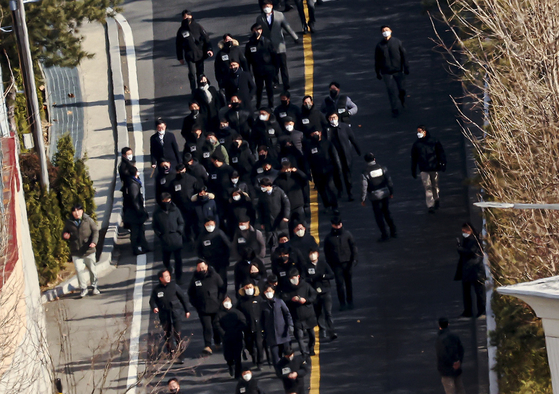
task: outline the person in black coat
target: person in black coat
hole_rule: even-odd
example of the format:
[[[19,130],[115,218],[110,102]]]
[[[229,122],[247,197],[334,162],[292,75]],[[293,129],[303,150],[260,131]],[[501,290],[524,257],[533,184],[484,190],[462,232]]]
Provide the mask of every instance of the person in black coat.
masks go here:
[[[196,141],[196,134],[193,133],[194,127],[197,127],[204,132],[206,131],[206,127],[207,125],[204,117],[200,111],[200,105],[195,99],[189,103],[189,108],[190,112],[183,120],[181,130],[181,134],[187,143],[191,142],[192,143]]]
[[[132,162],[133,158],[133,153],[132,149],[128,147],[124,147],[121,151],[121,163],[119,164],[118,171],[122,186],[122,192],[126,184],[128,177],[135,177],[137,170],[135,166]]]
[[[233,137],[237,134],[236,130],[232,129],[229,125],[228,121],[225,119],[221,119],[219,122],[219,126],[215,133],[216,137],[221,145],[226,149],[229,156],[229,149],[233,141]],[[229,165],[231,162],[229,158]]]
[[[170,264],[171,256],[173,254],[175,265],[174,275],[178,284],[182,284],[182,258],[181,254],[182,246],[182,236],[184,229],[184,220],[179,210],[171,200],[171,195],[168,193],[164,193],[161,197],[161,202],[154,212],[152,224],[155,234],[159,239],[161,244],[163,256],[163,264],[170,272],[171,268]]]
[[[213,56],[213,49],[208,35],[202,26],[195,21],[190,11],[184,10],[182,13],[182,18],[181,27],[178,29],[176,37],[176,56],[181,65],[187,64],[188,68],[188,77],[190,82],[191,92],[195,92],[196,82],[204,72],[204,60]]]
[[[303,272],[304,261],[303,258],[298,251],[292,249],[286,242],[279,244],[278,248],[273,252],[270,259],[271,261],[271,267],[272,273],[276,275],[278,279],[278,291],[282,292],[290,287],[289,276],[290,269],[296,268],[299,272]],[[281,234],[282,238],[285,234]]]
[[[227,287],[227,268],[229,264],[231,244],[227,236],[223,231],[216,227],[216,222],[210,217],[205,221],[204,228],[198,238],[196,248],[197,256],[207,262],[221,276],[223,283],[221,293],[226,293]]]
[[[225,159],[221,151],[216,149],[210,158],[212,164],[207,168],[210,180],[209,181],[208,187],[215,195],[216,203],[220,212],[224,212],[229,196],[229,189],[231,176],[235,170],[229,165],[225,163]]]
[[[329,84],[329,95],[325,97],[321,106],[321,112],[326,116],[335,113],[338,115],[338,120],[349,125],[350,123],[350,116],[356,115],[358,111],[357,105],[346,95],[340,94],[340,84],[334,81]]]
[[[192,176],[196,178],[198,187],[204,187],[208,182],[208,175],[206,170],[198,161],[194,159],[191,153],[185,152],[183,156],[186,167],[186,172]]]
[[[313,248],[308,255],[308,259],[303,268],[305,275],[305,279],[313,288],[317,293],[317,297],[313,305],[318,324],[320,329],[319,333],[324,338],[336,339],[337,335],[334,329],[332,314],[332,303],[331,286],[330,281],[334,278],[334,274],[331,268],[324,259],[320,258],[318,248]]]
[[[219,333],[223,341],[223,354],[228,366],[230,376],[233,376],[237,379],[241,377],[242,366],[243,334],[246,329],[246,319],[243,313],[237,309],[233,307],[232,301],[229,296],[225,296],[218,314],[218,327]]]
[[[149,250],[149,246],[145,236],[144,224],[149,216],[144,206],[144,200],[142,192],[142,183],[137,170],[135,175],[127,178],[124,196],[123,197],[123,211],[124,209],[123,221],[126,227],[130,229],[130,239],[132,250],[135,255],[147,253]]]
[[[266,244],[270,246],[271,252],[276,248],[278,241],[278,234],[287,230],[290,213],[290,203],[288,198],[284,192],[278,187],[272,185],[270,178],[264,178],[260,183],[261,193],[260,191],[257,209],[262,229],[266,231]]]
[[[218,313],[223,295],[220,291],[223,287],[223,282],[220,276],[203,260],[199,260],[196,267],[196,271],[192,277],[188,290],[190,303],[194,306],[198,313],[202,326],[204,342],[204,353],[208,354],[212,354],[211,344],[212,336],[212,331],[215,345],[217,346],[221,344],[221,339],[218,326]]]
[[[240,288],[248,281],[253,279],[250,271],[255,271],[251,268],[255,265],[258,269],[256,271],[266,273],[266,269],[264,263],[260,258],[256,256],[255,252],[250,248],[246,248],[243,252],[242,256],[236,263],[234,267],[234,273],[235,293],[237,296]]]
[[[197,123],[192,126],[192,130],[190,133],[191,138],[187,139],[186,140],[183,150],[183,159],[186,164],[189,160],[188,159],[190,154],[190,158],[196,160],[196,162],[201,163],[204,158],[203,157],[204,149],[206,145],[206,141],[207,135],[203,131],[203,126]],[[206,173],[205,168],[203,173]],[[207,180],[207,174],[206,176],[206,182]]]
[[[417,127],[417,139],[414,143],[411,150],[411,172],[414,179],[417,177],[417,169],[419,166],[420,175],[425,191],[426,203],[429,213],[433,213],[440,207],[439,196],[439,171],[445,172],[446,168],[446,156],[442,145],[439,140],[431,136],[425,126],[421,125]]]
[[[308,183],[308,179],[304,172],[291,165],[291,161],[287,160],[282,162],[282,169],[273,183],[285,192],[290,202],[291,215],[289,219],[293,219],[294,217],[301,218],[305,218],[305,206],[310,206],[310,201],[305,192],[307,189]]]
[[[150,137],[150,151],[152,168],[155,168],[162,158],[166,158],[171,164],[171,168],[176,168],[176,166],[182,162],[176,139],[173,133],[166,133],[166,124],[160,117],[156,122],[156,128],[157,132]]]
[[[250,352],[253,364],[257,366],[257,370],[260,370],[263,359],[263,342],[261,320],[261,306],[263,301],[261,297],[260,290],[252,279],[249,279],[244,282],[242,287],[238,291],[239,296],[236,307],[244,314],[247,322],[245,333],[245,341],[247,350]]]
[[[252,114],[254,110],[252,104],[252,99],[256,91],[256,86],[250,72],[241,70],[239,62],[232,61],[230,65],[230,72],[224,79],[224,87],[226,100],[233,102],[232,100],[233,96],[237,96],[242,109],[247,111]]]
[[[194,231],[193,226],[196,222],[196,215],[194,210],[193,210],[191,198],[195,193],[194,191],[198,180],[193,176],[188,173],[184,164],[179,164],[176,169],[176,176],[171,186],[171,191],[172,199],[180,210],[185,222],[184,235],[183,239],[186,241],[192,241],[194,236]]]
[[[252,112],[244,109],[244,106],[242,102],[242,98],[235,94],[229,98],[230,100],[229,108],[223,113],[222,118],[228,121],[230,127],[238,132],[242,136],[245,141],[250,142],[251,138],[251,132],[253,121]]]
[[[233,238],[238,228],[240,217],[248,217],[251,222],[255,222],[256,213],[253,205],[253,201],[247,193],[242,191],[240,188],[233,188],[231,194],[231,198],[229,202],[227,212],[228,212],[227,221],[228,233],[232,239]]]
[[[156,202],[159,203],[161,202],[160,198],[163,193],[173,194],[173,183],[176,178],[176,172],[172,166],[171,161],[165,158],[162,158],[158,165],[158,170],[157,174],[155,178],[155,188]]]
[[[212,218],[216,223],[218,227],[220,223],[214,193],[208,193],[206,186],[202,186],[195,189],[196,193],[191,198],[192,205],[197,218],[195,230],[197,237],[202,232],[204,225],[209,218]]]
[[[320,195],[326,212],[331,209],[335,211],[338,209],[338,200],[334,188],[334,180],[335,174],[340,172],[341,165],[338,153],[335,147],[323,134],[319,129],[311,133],[311,138],[305,148],[305,156],[308,161],[313,180],[317,190]]]
[[[295,221],[293,224],[293,235],[290,240],[290,246],[295,249],[299,250],[300,253],[304,256],[308,256],[312,248],[318,248],[318,245],[315,239],[311,234],[307,227],[303,221]]]
[[[310,371],[309,365],[304,357],[299,356],[295,356],[292,349],[289,348],[284,351],[284,357],[281,358],[276,367],[276,374],[282,381],[284,388],[285,394],[291,394],[295,393],[300,394],[305,394],[306,388],[304,378]]]
[[[314,328],[317,324],[316,315],[313,306],[317,296],[315,289],[301,277],[299,270],[296,268],[292,268],[288,275],[290,282],[288,287],[282,291],[281,297],[285,302],[289,309],[294,322],[294,335],[298,343],[302,355],[304,359],[314,355],[315,337]],[[304,340],[305,333],[309,338],[308,347]]]
[[[324,132],[326,132],[328,125],[328,123],[323,113],[319,111],[319,109],[314,106],[314,102],[312,96],[304,96],[301,109],[301,113],[300,122],[296,126],[297,130],[303,131],[304,136],[308,139],[314,131],[318,130]]]
[[[406,94],[405,81],[405,75],[409,75],[409,66],[406,52],[400,40],[392,36],[392,31],[389,26],[383,25],[380,29],[383,38],[377,45],[375,49],[375,70],[377,75],[377,79],[384,81],[389,97],[393,115],[395,117],[399,116],[398,99],[400,100],[402,107],[404,107]]]
[[[276,288],[272,285],[265,285],[263,291],[263,297],[265,300],[262,305],[262,309],[261,322],[266,346],[270,349],[272,364],[276,367],[285,348],[290,348],[291,334],[293,331],[293,319],[284,301],[278,296],[276,296]]]
[[[343,228],[343,225],[340,217],[335,217],[331,219],[331,231],[325,238],[323,242],[324,248],[324,252],[326,260],[334,272],[338,298],[340,306],[340,310],[353,309],[354,307],[353,301],[352,270],[354,265],[357,264],[357,248],[353,237],[351,233]]]
[[[439,318],[439,330],[436,342],[437,366],[438,371],[441,376],[441,380],[446,393],[465,393],[461,375],[462,375],[462,365],[464,354],[464,348],[459,337],[448,329],[448,319],[444,318]]]
[[[223,34],[223,40],[218,43],[219,50],[216,55],[214,64],[215,76],[220,89],[225,89],[224,82],[225,78],[230,71],[230,63],[233,61],[238,62],[243,71],[249,71],[249,67],[242,49],[239,45],[239,42],[230,35],[232,34]]]
[[[199,103],[201,116],[205,125],[205,131],[212,131],[216,132],[219,128],[219,111],[224,105],[223,98],[214,87],[210,85],[208,78],[202,73],[198,78],[198,88],[194,90],[193,95],[194,100]]]
[[[259,388],[257,380],[252,376],[252,372],[249,368],[242,371],[242,378],[238,380],[238,382],[235,390],[235,394],[265,394],[264,391]]]
[[[242,257],[246,250],[250,249],[250,250],[254,251],[255,255],[260,258],[264,258],[266,254],[266,245],[264,237],[261,231],[252,227],[250,218],[246,214],[242,214],[239,218],[238,228],[235,233],[233,240],[234,250],[236,258]]]
[[[166,345],[171,355],[175,355],[177,349],[181,344],[181,328],[180,324],[183,314],[187,319],[191,316],[187,306],[187,300],[182,290],[171,278],[169,270],[165,269],[158,272],[159,283],[153,289],[149,300],[149,304],[154,313],[158,315],[165,334]],[[182,358],[179,354],[179,363],[182,363]]]
[[[230,164],[239,174],[241,180],[249,184],[251,181],[251,172],[255,162],[254,156],[250,149],[248,142],[243,140],[243,136],[241,134],[237,134],[232,137],[233,141],[229,149]]]
[[[280,121],[280,125],[283,127],[286,136],[288,136],[295,147],[303,155],[303,145],[306,141],[305,137],[303,132],[294,128],[301,121],[297,121],[290,116],[286,116]],[[301,168],[305,168],[303,165]]]
[[[290,118],[295,124],[299,123],[301,116],[301,109],[297,106],[291,102],[291,95],[289,91],[283,91],[280,95],[280,105],[275,108],[274,114],[280,125],[284,131],[286,130],[284,124],[286,122],[286,118]]]
[[[274,107],[274,78],[276,74],[276,65],[275,61],[277,56],[272,42],[267,38],[262,36],[262,26],[255,24],[251,28],[252,34],[245,48],[245,56],[252,70],[256,85],[256,105],[259,109],[262,102],[262,91],[265,83],[269,107]]]
[[[330,126],[328,129],[328,135],[330,140],[335,147],[338,154],[341,166],[340,171],[335,178],[335,182],[338,190],[338,198],[340,198],[343,190],[342,179],[343,178],[348,196],[348,201],[353,201],[351,172],[353,160],[352,157],[352,145],[357,154],[361,157],[361,152],[351,127],[347,124],[339,122],[339,118],[337,113],[332,113],[328,115],[328,121],[330,122]]]
[[[473,317],[471,289],[473,287],[476,298],[477,312],[476,318],[485,314],[485,272],[483,262],[483,252],[481,248],[481,243],[478,234],[470,223],[467,222],[462,225],[462,236],[457,239],[457,251],[460,257],[455,275],[454,280],[462,280],[464,310],[461,316],[466,317]]]
[[[252,138],[253,146],[258,146],[262,145],[268,147],[268,158],[272,158],[277,160],[278,155],[280,150],[279,139],[284,134],[280,126],[270,108],[262,107],[259,111],[259,115],[252,128]]]

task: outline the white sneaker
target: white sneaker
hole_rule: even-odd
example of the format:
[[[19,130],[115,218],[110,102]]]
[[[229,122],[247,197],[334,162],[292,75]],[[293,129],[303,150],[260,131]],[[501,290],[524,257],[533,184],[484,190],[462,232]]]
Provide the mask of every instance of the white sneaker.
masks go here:
[[[86,289],[82,289],[80,295],[81,298],[83,298],[87,296],[88,294],[88,290]]]
[[[100,293],[99,289],[96,287],[94,287],[92,293],[92,295],[99,295]]]

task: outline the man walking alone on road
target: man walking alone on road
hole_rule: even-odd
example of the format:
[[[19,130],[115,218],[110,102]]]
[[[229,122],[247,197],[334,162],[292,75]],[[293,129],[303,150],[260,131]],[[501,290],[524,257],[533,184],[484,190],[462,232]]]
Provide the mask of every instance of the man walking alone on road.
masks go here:
[[[96,222],[88,215],[84,213],[82,204],[77,204],[72,207],[70,216],[66,221],[62,235],[64,239],[69,241],[70,253],[76,270],[79,286],[81,290],[80,297],[84,297],[88,294],[87,285],[87,270],[90,274],[91,287],[93,287],[92,294],[96,295],[100,294],[97,285],[96,260],[96,247],[99,237],[99,233]]]
[[[465,394],[465,390],[463,385],[461,376],[462,372],[461,368],[464,354],[464,349],[459,337],[448,329],[449,321],[444,317],[439,319],[439,331],[436,343],[437,365],[438,370],[441,376],[441,380],[446,394]]]

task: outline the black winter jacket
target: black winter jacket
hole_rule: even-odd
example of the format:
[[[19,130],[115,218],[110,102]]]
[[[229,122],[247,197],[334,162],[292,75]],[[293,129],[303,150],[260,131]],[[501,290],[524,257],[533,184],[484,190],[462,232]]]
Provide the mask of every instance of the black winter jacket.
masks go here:
[[[317,297],[317,293],[310,284],[306,282],[301,278],[298,285],[295,286],[291,284],[283,291],[281,297],[288,307],[292,316],[294,322],[294,326],[297,328],[307,329],[315,327],[317,323],[316,315],[314,311],[313,304]],[[304,298],[306,303],[302,304],[298,301],[293,301],[293,297]]]
[[[272,191],[269,195],[267,192],[259,192],[258,210],[260,222],[264,225],[266,230],[269,231],[277,228],[282,220],[285,218],[289,219],[291,210],[290,202],[283,190],[276,186],[272,186]]]
[[[149,301],[150,306],[152,310],[158,308],[162,317],[166,313],[174,312],[176,313],[181,312],[181,308],[186,313],[188,313],[188,309],[186,297],[182,289],[178,286],[174,280],[164,286],[160,281],[153,289]]]
[[[351,233],[342,227],[338,232],[332,231],[326,236],[323,243],[324,247],[324,254],[327,262],[332,267],[345,263],[357,261],[357,248],[353,237]]]
[[[219,311],[222,295],[220,293],[223,283],[221,276],[210,266],[205,276],[200,275],[197,271],[193,274],[189,287],[188,292],[190,303],[195,307],[199,314],[213,314]]]
[[[196,22],[192,18],[189,23],[188,19],[183,20],[180,27],[177,32],[176,39],[176,52],[177,60],[184,60],[194,62],[198,62],[207,58],[207,52],[212,50],[212,46],[208,35],[202,26]]]
[[[320,257],[316,265],[309,261],[305,264],[303,268],[305,280],[314,288],[318,295],[330,292],[331,288],[330,280],[334,278],[334,274],[330,266]]]
[[[418,138],[413,144],[411,152],[411,172],[413,177],[416,177],[417,166],[420,172],[437,171],[445,171],[447,162],[445,153],[441,143],[427,132],[426,136],[423,138]]]
[[[439,331],[436,343],[437,365],[437,369],[442,376],[458,376],[462,373],[462,369],[460,368],[456,370],[453,368],[453,364],[458,361],[463,362],[464,349],[460,339],[457,335],[453,333],[447,328]]]
[[[399,72],[409,73],[409,66],[406,52],[400,40],[392,36],[389,40],[383,39],[377,45],[375,51],[375,70],[377,74],[393,74]]]
[[[174,203],[171,202],[168,207],[168,210],[164,210],[161,206],[157,207],[153,215],[153,220],[152,225],[155,233],[159,238],[161,242],[163,250],[168,251],[173,251],[182,248],[182,236],[184,228],[184,221],[181,213]]]
[[[196,248],[198,257],[202,258],[212,266],[217,269],[229,266],[230,251],[231,245],[227,236],[223,231],[216,227],[214,231],[210,233],[204,228],[200,234],[198,239]]]
[[[306,202],[304,190],[308,183],[308,179],[304,172],[298,169],[298,170],[291,172],[281,172],[273,183],[285,192],[290,202],[290,207],[292,211],[304,206]]]

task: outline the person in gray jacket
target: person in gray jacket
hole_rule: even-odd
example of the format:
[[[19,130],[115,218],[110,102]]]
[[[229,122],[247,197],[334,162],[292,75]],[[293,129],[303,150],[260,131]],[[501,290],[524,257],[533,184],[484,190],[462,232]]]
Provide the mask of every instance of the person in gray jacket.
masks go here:
[[[287,65],[286,49],[286,45],[283,33],[283,29],[292,37],[297,44],[299,43],[299,39],[297,35],[293,30],[282,12],[276,11],[273,10],[273,4],[271,0],[265,0],[262,7],[263,13],[256,18],[256,23],[262,26],[263,31],[262,32],[263,36],[272,41],[276,54],[276,64],[282,77],[283,89],[288,91],[290,88],[289,77]]]
[[[98,242],[99,234],[98,228],[96,223],[89,215],[85,214],[82,204],[77,204],[72,207],[70,217],[66,220],[62,235],[64,239],[69,241],[70,252],[77,274],[79,286],[81,290],[80,297],[84,297],[88,294],[87,283],[87,272],[89,270],[91,285],[93,287],[92,294],[95,295],[101,294],[97,287],[96,258],[96,246]]]
[[[382,242],[389,240],[389,236],[386,229],[387,224],[389,228],[391,237],[396,238],[397,235],[396,230],[389,208],[389,199],[393,198],[393,182],[386,168],[377,164],[375,157],[373,153],[367,153],[364,158],[367,164],[362,174],[362,187],[361,204],[366,207],[366,198],[368,197],[372,204],[376,222],[381,232],[381,238],[377,241]]]

